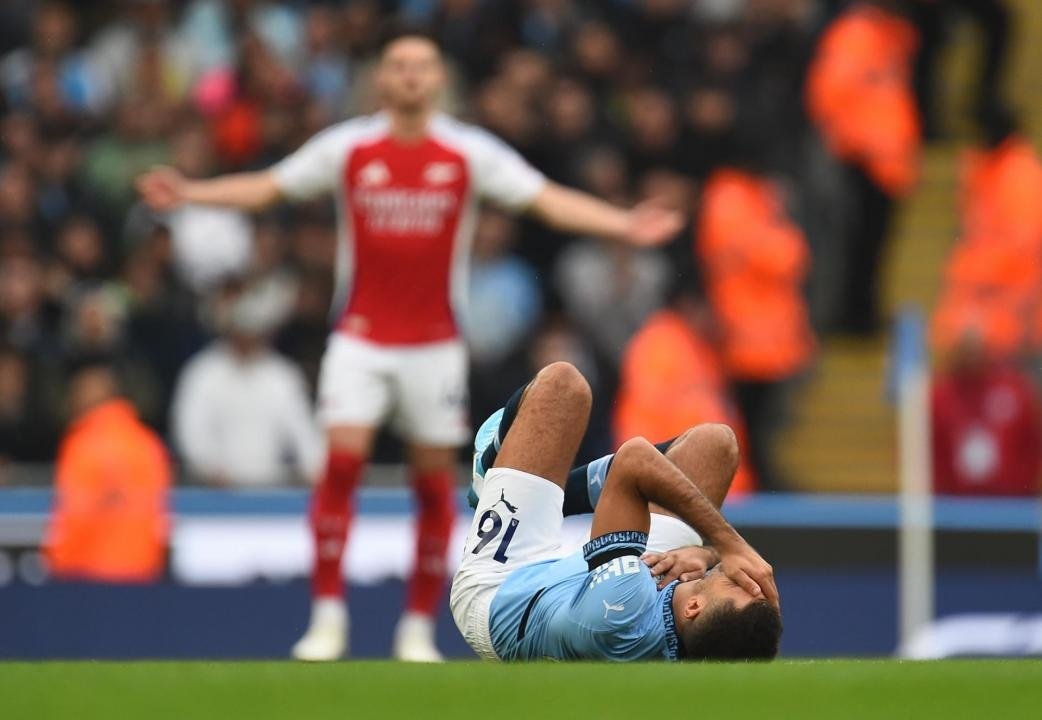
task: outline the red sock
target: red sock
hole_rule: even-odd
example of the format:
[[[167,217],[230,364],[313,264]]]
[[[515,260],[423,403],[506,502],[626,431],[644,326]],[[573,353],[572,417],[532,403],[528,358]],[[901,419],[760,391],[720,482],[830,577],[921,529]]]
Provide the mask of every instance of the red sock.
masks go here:
[[[332,450],[328,454],[326,469],[322,479],[313,494],[309,517],[314,540],[315,558],[312,579],[312,594],[314,598],[343,597],[344,591],[341,569],[341,562],[354,509],[354,496],[364,465],[364,459],[349,452]]]
[[[445,586],[447,550],[455,518],[455,473],[452,469],[415,475],[413,485],[418,507],[416,558],[413,571],[408,583],[406,607],[407,611],[431,615],[435,614]]]

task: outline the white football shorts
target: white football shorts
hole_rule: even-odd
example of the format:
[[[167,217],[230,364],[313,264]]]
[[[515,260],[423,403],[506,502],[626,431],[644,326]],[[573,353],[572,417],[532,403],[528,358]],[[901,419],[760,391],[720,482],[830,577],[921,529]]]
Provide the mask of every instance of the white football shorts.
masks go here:
[[[347,425],[379,426],[389,421],[393,430],[405,440],[436,446],[462,446],[470,440],[470,431],[467,413],[467,352],[462,340],[454,340],[414,346],[385,346],[335,332],[330,336],[321,366],[318,385],[318,415],[324,426]]]

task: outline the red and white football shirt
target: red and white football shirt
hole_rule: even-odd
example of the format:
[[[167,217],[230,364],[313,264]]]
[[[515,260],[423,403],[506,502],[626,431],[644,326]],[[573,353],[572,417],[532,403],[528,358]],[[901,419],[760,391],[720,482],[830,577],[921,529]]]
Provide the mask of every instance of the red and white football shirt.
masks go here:
[[[407,143],[391,137],[389,116],[382,113],[343,122],[324,130],[274,167],[274,175],[284,197],[303,201],[334,191],[338,210],[338,302],[343,308],[334,324],[337,331],[383,345],[409,345],[441,341],[458,336],[456,313],[466,300],[466,277],[478,201],[484,198],[513,211],[524,209],[545,185],[546,179],[507,145],[484,130],[440,114],[432,118],[425,138]]]

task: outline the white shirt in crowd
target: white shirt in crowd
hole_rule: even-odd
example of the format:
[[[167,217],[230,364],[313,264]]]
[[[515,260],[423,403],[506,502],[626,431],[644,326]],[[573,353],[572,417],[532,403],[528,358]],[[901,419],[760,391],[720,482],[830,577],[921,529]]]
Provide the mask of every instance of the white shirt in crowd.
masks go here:
[[[197,476],[220,479],[238,487],[265,487],[287,484],[300,478],[311,479],[317,474],[323,451],[303,374],[290,361],[267,349],[245,358],[237,355],[226,342],[217,341],[193,357],[182,371],[172,406],[174,439],[188,469]]]

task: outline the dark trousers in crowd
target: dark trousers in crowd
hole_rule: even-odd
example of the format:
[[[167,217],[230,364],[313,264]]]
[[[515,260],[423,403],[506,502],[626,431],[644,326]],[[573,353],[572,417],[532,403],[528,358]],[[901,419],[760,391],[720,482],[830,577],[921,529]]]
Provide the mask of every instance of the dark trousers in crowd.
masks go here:
[[[735,381],[732,388],[735,401],[738,405],[745,423],[748,444],[742,451],[755,473],[759,489],[764,492],[786,490],[784,481],[779,475],[773,456],[774,437],[783,420],[785,381]]]
[[[849,222],[846,229],[845,246],[838,330],[849,334],[866,336],[876,334],[881,326],[881,314],[879,296],[879,273],[891,224],[894,202],[859,166],[849,165],[847,170],[850,199]]]
[[[961,16],[968,18],[976,25],[982,35],[983,45],[979,62],[975,64],[979,69],[977,90],[973,111],[978,118],[1000,102],[1008,55],[1010,28],[1010,13],[1004,0],[938,0],[931,2],[917,2],[907,4],[920,34],[920,44],[915,69],[914,82],[926,137],[933,138],[940,134],[934,102],[938,60],[945,43],[946,25],[952,17]]]

